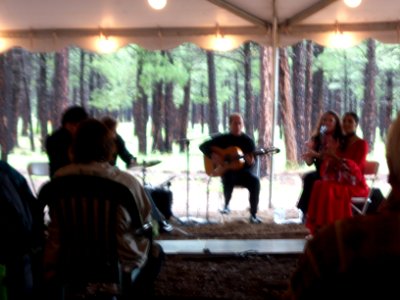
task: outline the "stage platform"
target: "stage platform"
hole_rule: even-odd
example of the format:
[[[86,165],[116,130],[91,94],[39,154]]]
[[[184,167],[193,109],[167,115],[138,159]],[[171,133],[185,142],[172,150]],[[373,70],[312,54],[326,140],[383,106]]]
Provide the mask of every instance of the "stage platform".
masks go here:
[[[209,255],[237,255],[243,253],[272,254],[299,254],[303,252],[306,241],[306,239],[262,239],[236,240],[228,239],[230,240],[216,239],[198,239],[196,240],[157,240],[161,245],[167,255],[198,255],[202,254]]]

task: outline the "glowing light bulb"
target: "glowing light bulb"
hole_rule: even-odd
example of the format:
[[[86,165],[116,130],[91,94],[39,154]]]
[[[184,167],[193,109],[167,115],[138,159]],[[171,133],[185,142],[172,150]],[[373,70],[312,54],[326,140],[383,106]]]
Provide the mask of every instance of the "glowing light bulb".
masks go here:
[[[217,35],[214,40],[214,49],[218,51],[228,51],[232,49],[233,47],[233,43],[231,39],[224,36],[218,35]]]
[[[159,10],[163,9],[166,5],[167,4],[167,0],[148,0],[149,5],[154,9]]]
[[[108,37],[106,37],[103,35],[101,35],[98,40],[97,45],[100,52],[105,53],[110,53],[117,49],[117,44],[115,40]]]
[[[348,7],[355,8],[359,6],[361,4],[362,0],[344,0],[344,2]]]
[[[330,37],[329,45],[332,47],[337,48],[347,48],[353,46],[354,43],[352,35],[348,33],[336,32],[337,33],[333,33]]]

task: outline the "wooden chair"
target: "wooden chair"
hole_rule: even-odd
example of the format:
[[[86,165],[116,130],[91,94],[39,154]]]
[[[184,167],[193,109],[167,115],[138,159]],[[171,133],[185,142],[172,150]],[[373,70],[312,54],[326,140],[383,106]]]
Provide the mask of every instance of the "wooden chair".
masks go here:
[[[379,162],[375,161],[367,161],[364,168],[363,172],[369,187],[369,193],[367,197],[352,197],[351,200],[352,208],[354,213],[363,215],[366,214],[369,205],[371,201],[370,199],[374,185],[375,182],[377,178],[379,167]]]
[[[128,284],[133,275],[124,273],[120,268],[118,253],[117,232],[118,227],[117,214],[119,206],[123,206],[130,213],[132,220],[132,229],[135,233],[151,240],[152,233],[151,225],[142,223],[135,200],[127,187],[111,180],[95,176],[81,175],[72,175],[53,179],[42,187],[39,193],[39,199],[48,205],[51,219],[56,224],[60,239],[60,264],[56,267],[58,280],[61,284],[60,289],[64,295],[64,299],[77,299],[77,294],[86,296],[79,299],[93,299],[89,297],[94,295],[96,299],[117,299],[125,289],[125,279]],[[112,291],[101,290],[102,283],[119,288]]]

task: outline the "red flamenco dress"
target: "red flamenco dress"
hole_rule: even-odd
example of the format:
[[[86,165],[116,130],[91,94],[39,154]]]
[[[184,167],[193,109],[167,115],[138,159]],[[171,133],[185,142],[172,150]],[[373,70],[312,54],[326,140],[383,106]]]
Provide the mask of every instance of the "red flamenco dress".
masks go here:
[[[338,153],[343,159],[339,161],[326,160],[322,163],[320,171],[322,179],[315,182],[312,191],[307,216],[306,225],[312,234],[325,225],[332,223],[337,220],[352,216],[351,201],[351,197],[364,197],[368,196],[369,189],[366,183],[362,170],[364,166],[368,147],[364,140],[359,139],[347,148],[345,152]]]

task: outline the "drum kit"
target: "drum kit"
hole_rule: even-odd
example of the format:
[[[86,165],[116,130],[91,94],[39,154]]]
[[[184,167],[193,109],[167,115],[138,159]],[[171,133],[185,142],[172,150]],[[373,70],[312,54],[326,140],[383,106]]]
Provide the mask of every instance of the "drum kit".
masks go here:
[[[140,163],[138,163],[130,166],[129,169],[130,171],[134,172],[141,171],[142,173],[142,181],[144,186],[147,185],[146,180],[146,176],[147,168],[155,166],[161,163],[161,161],[160,160],[156,160],[146,161],[144,160]]]

